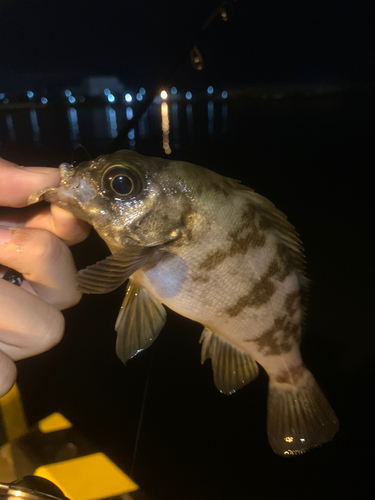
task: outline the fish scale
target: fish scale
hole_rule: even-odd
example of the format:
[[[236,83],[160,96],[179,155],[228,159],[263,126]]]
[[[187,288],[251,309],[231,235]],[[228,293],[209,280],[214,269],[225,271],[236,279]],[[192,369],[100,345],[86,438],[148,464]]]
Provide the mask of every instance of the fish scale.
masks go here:
[[[110,248],[112,255],[78,273],[78,288],[85,293],[107,293],[129,280],[127,290],[115,327],[117,332],[116,352],[124,363],[154,342],[166,321],[165,305],[178,313],[202,324],[202,362],[211,357],[215,384],[222,393],[232,394],[258,376],[258,362],[266,371],[269,377],[267,430],[269,441],[275,453],[285,456],[299,454],[331,440],[338,429],[338,420],[310,371],[304,366],[299,349],[304,311],[307,280],[304,271],[304,259],[301,243],[294,229],[270,201],[235,181],[193,164],[142,156],[132,151],[122,150],[79,165],[74,169],[61,167],[61,187],[46,188],[31,197],[30,202],[44,199],[91,223]]]

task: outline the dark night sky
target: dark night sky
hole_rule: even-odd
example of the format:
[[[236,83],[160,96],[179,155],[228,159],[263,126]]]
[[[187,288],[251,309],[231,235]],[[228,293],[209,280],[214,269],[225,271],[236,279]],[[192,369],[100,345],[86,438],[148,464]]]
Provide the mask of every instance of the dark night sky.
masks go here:
[[[135,1],[117,0],[96,1],[78,0],[52,1],[42,0],[1,0],[0,5],[0,45],[1,49],[0,86],[17,88],[28,82],[43,82],[47,87],[60,82],[64,84],[91,74],[119,74],[127,83],[148,86],[159,80],[177,56],[181,54],[199,28],[218,4],[218,0],[139,0]],[[227,24],[217,19],[210,27],[203,42],[199,46],[206,62],[204,70],[198,73],[192,69],[188,60],[175,75],[177,85],[187,81],[205,84],[210,81],[231,86],[264,83],[368,81],[375,79],[375,38],[374,34],[375,4],[372,0],[342,0],[301,2],[296,0],[239,0],[232,2],[232,13]]]

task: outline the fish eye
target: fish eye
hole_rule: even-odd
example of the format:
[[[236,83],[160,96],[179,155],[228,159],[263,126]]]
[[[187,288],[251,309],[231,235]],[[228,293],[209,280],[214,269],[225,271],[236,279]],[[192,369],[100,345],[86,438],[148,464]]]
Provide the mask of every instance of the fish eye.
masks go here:
[[[131,179],[131,178],[126,175],[122,174],[119,174],[112,178],[111,183],[111,187],[112,189],[115,193],[123,196],[131,194],[133,190],[133,183]]]
[[[104,173],[102,182],[104,188],[108,191],[112,191],[113,194],[123,197],[135,197],[142,191],[142,181],[138,173],[133,169],[127,166],[112,166]]]

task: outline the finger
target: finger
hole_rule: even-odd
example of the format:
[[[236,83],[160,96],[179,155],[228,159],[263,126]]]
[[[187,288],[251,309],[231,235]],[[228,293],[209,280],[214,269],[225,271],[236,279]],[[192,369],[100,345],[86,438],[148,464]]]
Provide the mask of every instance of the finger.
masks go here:
[[[64,317],[60,311],[40,298],[4,280],[0,280],[0,352],[4,353],[14,361],[32,356],[43,352],[49,349],[55,345],[61,340],[64,330]],[[12,370],[8,366],[7,371]]]
[[[62,310],[72,306],[79,302],[81,294],[76,287],[76,270],[71,252],[65,243],[48,231],[40,229],[21,228],[6,230],[0,228],[0,242],[5,240],[4,232],[8,234],[9,241],[0,246],[0,263],[21,273],[39,297],[55,307]]]
[[[57,187],[60,183],[60,175],[58,169],[54,168],[40,167],[20,167],[13,163],[0,159],[0,206],[19,207],[26,207],[29,195],[47,186]]]
[[[60,208],[55,205],[51,205],[49,209],[42,210],[35,216],[27,222],[26,226],[45,229],[53,233],[64,241],[66,244],[71,245],[76,244],[86,239],[90,232],[91,227],[87,222],[77,219],[68,212]]]
[[[16,366],[12,360],[7,354],[0,350],[0,398],[7,394],[13,386],[16,380],[17,372]]]
[[[46,205],[46,201],[22,209],[10,208],[6,207],[1,209],[0,216],[0,225],[4,227],[26,227],[44,229],[48,230],[63,240],[69,246],[79,243],[86,239],[90,232],[91,226],[87,223],[76,218],[68,212],[54,205]]]

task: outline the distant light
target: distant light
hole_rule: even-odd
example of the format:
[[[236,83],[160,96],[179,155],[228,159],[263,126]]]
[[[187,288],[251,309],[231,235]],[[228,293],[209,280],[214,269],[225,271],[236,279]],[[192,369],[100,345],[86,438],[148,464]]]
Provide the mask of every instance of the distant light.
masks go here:
[[[128,139],[130,140],[134,140],[135,136],[135,132],[134,129],[131,129],[128,133]]]
[[[171,90],[171,94],[176,95],[177,93],[177,88],[176,87],[172,87]]]
[[[43,104],[47,104],[48,103],[48,99],[46,97],[42,97],[41,99],[41,103]]]
[[[138,101],[142,101],[143,97],[144,96],[140,93],[138,93],[136,94],[136,98]]]
[[[146,90],[142,87],[139,89],[139,92],[142,96],[146,94]]]
[[[214,90],[213,86],[209,86],[207,89],[207,93],[209,94],[213,94]]]
[[[189,90],[185,95],[186,99],[190,100],[192,98],[192,94]]]
[[[84,96],[80,96],[78,99],[81,103],[85,102],[85,97]]]
[[[5,97],[5,93],[0,93],[0,100],[1,100]]]
[[[108,101],[112,103],[115,102],[115,98],[113,94],[109,93],[107,96]]]
[[[168,93],[164,90],[162,90],[160,94],[160,96],[162,99],[166,99],[168,97]]]
[[[125,93],[125,98],[126,102],[132,102],[132,98],[131,94],[127,93],[126,95]]]
[[[31,99],[33,96],[34,98],[34,92],[30,91],[27,91],[27,97]]]
[[[14,497],[15,495],[17,497],[22,495],[22,492],[18,490],[14,491],[13,495],[14,493]]]
[[[104,89],[104,93],[107,97],[108,96],[111,94],[111,91],[107,88]]]
[[[72,92],[71,91],[67,89],[68,90],[64,90],[66,91],[64,92],[66,97],[70,97],[72,94]]]
[[[228,93],[225,89],[221,94],[221,96],[224,100],[225,99],[228,97]]]
[[[68,98],[69,103],[73,104],[77,101],[76,100],[71,94]]]
[[[3,101],[4,104],[8,104],[9,103],[9,99],[8,98],[4,98]]]

